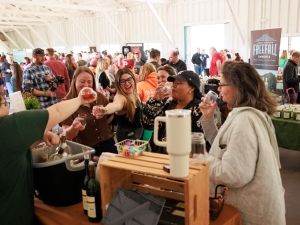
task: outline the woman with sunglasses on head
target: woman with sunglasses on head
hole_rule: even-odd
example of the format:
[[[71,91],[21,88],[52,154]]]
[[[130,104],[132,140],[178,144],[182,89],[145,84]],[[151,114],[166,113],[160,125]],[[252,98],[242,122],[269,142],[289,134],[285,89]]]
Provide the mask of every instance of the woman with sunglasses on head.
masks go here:
[[[216,107],[216,103],[212,104],[208,101],[202,102],[199,106],[203,114],[201,121],[205,136],[212,145],[209,153],[205,156],[209,163],[210,189],[212,194],[216,185],[223,184],[227,186],[230,194],[225,200],[225,203],[232,205],[238,209],[242,216],[243,224],[260,224],[285,225],[285,215],[284,192],[279,171],[280,165],[279,154],[275,132],[270,116],[276,111],[276,102],[267,91],[263,81],[253,66],[247,63],[242,62],[226,61],[222,68],[219,89],[220,95],[227,104],[227,107],[232,110],[226,120],[221,129],[217,130],[214,124],[214,111]]]
[[[115,146],[115,142],[113,138],[113,133],[108,124],[113,120],[113,115],[106,115],[101,119],[97,120],[92,114],[93,107],[97,105],[101,105],[106,106],[108,103],[108,99],[101,93],[97,92],[97,99],[95,102],[81,105],[70,117],[61,122],[63,128],[66,132],[67,138],[71,139],[84,145],[90,146],[95,149],[95,156],[97,157],[101,155],[104,151],[106,152],[117,153],[117,150]],[[73,78],[70,89],[68,93],[64,99],[72,99],[77,97],[79,92],[85,87],[91,88],[96,92],[96,83],[92,71],[88,67],[82,66],[75,70]],[[86,118],[86,124],[82,123],[83,118],[79,118],[79,114],[85,114]]]
[[[59,143],[59,137],[55,134],[48,131],[76,111],[81,104],[89,104],[91,101],[84,100],[79,93],[79,96],[70,100],[61,102],[53,105],[44,110],[26,110],[9,115],[9,103],[0,95],[0,141],[1,145],[0,156],[0,214],[1,224],[17,225],[19,224],[26,225],[30,225],[34,224],[34,185],[32,168],[33,164],[32,157],[31,148],[36,147],[40,142],[44,141],[50,147]]]
[[[143,128],[141,122],[141,113],[142,107],[140,99],[136,91],[136,83],[134,75],[130,70],[125,68],[126,69],[119,69],[116,75],[116,79],[115,80],[117,92],[112,103],[110,103],[104,107],[99,107],[93,110],[93,114],[98,118],[102,118],[106,114],[110,114],[115,113],[115,117],[117,121],[117,129],[116,134],[118,142],[122,141],[126,139],[141,139],[143,132]]]
[[[192,71],[183,71],[174,76],[169,76],[166,80],[173,83],[172,92],[172,98],[169,97],[169,93],[164,93],[162,90],[164,86],[164,83],[159,84],[155,92],[154,97],[152,97],[147,101],[145,106],[143,110],[143,115],[142,119],[143,123],[143,127],[146,129],[153,129],[154,123],[154,119],[158,116],[166,116],[165,111],[175,109],[186,109],[191,110],[192,129],[191,132],[203,132],[199,121],[202,114],[198,106],[200,104],[202,95],[199,89],[200,85],[200,80],[198,75]],[[152,152],[167,154],[166,149],[162,147],[154,145],[153,136],[150,138],[149,145]],[[166,137],[166,130],[165,123],[160,122],[158,132],[158,140],[163,141]]]

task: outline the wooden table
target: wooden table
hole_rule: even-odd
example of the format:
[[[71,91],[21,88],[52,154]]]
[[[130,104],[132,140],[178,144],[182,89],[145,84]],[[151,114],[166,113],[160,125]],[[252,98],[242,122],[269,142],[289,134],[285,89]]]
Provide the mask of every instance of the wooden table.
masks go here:
[[[66,207],[55,207],[46,205],[41,201],[35,198],[34,202],[35,206],[35,214],[39,225],[83,225],[102,224],[100,223],[90,223],[87,217],[83,212],[82,203],[78,203],[78,204]],[[218,218],[214,221],[210,221],[209,225],[242,225],[241,217],[237,209],[229,205],[225,204],[222,212]]]

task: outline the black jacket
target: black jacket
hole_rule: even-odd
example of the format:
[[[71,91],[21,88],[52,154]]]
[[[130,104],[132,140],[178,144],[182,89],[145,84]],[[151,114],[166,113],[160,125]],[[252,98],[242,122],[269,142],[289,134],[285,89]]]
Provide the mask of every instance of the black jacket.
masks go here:
[[[199,53],[195,53],[192,57],[192,58],[191,62],[194,64],[195,64],[199,65],[197,66],[202,65],[202,61],[204,61],[199,58],[203,55]]]
[[[283,88],[285,93],[287,88],[294,88],[296,93],[299,91],[299,86],[300,78],[298,78],[298,71],[297,64],[290,59],[289,59],[284,68],[283,69]],[[294,93],[291,91],[289,91],[289,93]]]
[[[154,119],[158,116],[165,116],[165,111],[170,110],[175,108],[177,104],[177,100],[167,97],[166,97],[160,101],[156,101],[152,96],[147,102],[143,109],[142,121],[144,129],[152,130],[154,125]],[[198,99],[194,99],[183,109],[187,109],[191,110],[191,118],[192,124],[191,128],[192,128],[191,132],[203,132],[200,121],[202,114],[199,108],[199,104],[202,101]],[[163,154],[167,154],[166,148],[158,146],[156,146],[153,140],[153,134],[149,142],[149,146],[152,152],[162,153]],[[162,139],[166,137],[166,128],[165,123],[160,122],[158,127],[158,140],[162,142]]]

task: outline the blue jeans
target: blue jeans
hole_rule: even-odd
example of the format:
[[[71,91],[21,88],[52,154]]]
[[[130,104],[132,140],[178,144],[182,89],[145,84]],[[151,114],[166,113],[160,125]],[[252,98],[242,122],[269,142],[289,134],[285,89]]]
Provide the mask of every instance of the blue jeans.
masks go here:
[[[200,66],[194,66],[195,72],[196,73],[199,75],[201,75],[202,69],[202,65],[198,65]]]
[[[294,94],[290,94],[289,92],[290,102],[290,104],[294,104],[294,102],[296,99],[296,103],[297,101],[298,93],[296,93],[296,98],[295,100],[294,98]],[[288,103],[288,98],[286,98],[286,103]]]
[[[204,69],[207,67],[202,65],[201,68],[201,73],[200,74],[202,74],[202,71],[203,73],[203,77],[205,76],[205,72],[204,73],[203,70],[204,72]]]

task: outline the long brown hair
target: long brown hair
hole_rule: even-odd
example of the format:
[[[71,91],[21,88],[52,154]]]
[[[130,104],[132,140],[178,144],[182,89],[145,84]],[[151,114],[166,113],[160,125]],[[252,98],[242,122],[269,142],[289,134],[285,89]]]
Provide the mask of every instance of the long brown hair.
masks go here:
[[[75,64],[74,66],[71,62],[71,57],[74,55],[70,54],[67,54],[64,59],[65,60],[65,64],[67,68],[69,71],[73,71],[76,70]]]
[[[72,81],[70,87],[70,89],[66,96],[65,95],[64,99],[72,99],[78,97],[78,95],[76,87],[76,83],[78,76],[79,75],[84,72],[89,73],[93,79],[92,89],[95,91],[96,91],[96,86],[94,76],[92,72],[88,67],[82,66],[81,67],[77,67],[79,68],[75,70]]]
[[[10,65],[10,69],[12,70],[12,75],[15,76],[16,82],[17,91],[21,91],[22,93],[22,76],[23,72],[19,64],[18,63],[14,63]]]
[[[267,90],[266,91],[265,85],[261,77],[253,66],[248,63],[243,62],[225,61],[222,68],[222,73],[227,82],[232,88],[236,90],[235,98],[228,102],[227,102],[232,108],[237,107],[246,107],[244,106],[252,107],[261,111],[265,112],[270,115],[276,111],[276,103]]]
[[[137,90],[136,85],[135,77],[131,70],[125,68],[123,69],[119,69],[115,77],[115,82],[116,88],[118,93],[123,95],[127,100],[127,118],[128,118],[130,122],[134,122],[135,110],[135,104],[139,99],[139,97],[136,91]],[[132,100],[122,89],[120,85],[120,80],[123,74],[128,74],[132,77],[134,84],[134,88],[133,93],[135,97],[135,101],[132,101]]]

